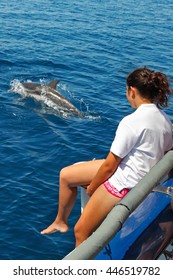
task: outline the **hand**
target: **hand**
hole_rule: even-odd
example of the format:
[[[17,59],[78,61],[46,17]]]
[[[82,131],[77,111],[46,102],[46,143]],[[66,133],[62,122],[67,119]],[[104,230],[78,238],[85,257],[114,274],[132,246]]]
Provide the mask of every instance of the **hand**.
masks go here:
[[[87,195],[92,196],[92,195],[94,192],[94,191],[90,186],[89,184],[86,189],[86,191]]]

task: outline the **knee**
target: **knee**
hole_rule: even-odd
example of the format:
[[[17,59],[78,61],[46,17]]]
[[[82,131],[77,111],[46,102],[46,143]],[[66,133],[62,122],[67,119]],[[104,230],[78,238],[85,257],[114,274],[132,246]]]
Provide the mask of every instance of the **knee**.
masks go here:
[[[61,169],[60,174],[60,178],[61,182],[68,183],[68,168],[67,167],[63,167],[65,168]]]
[[[85,224],[81,221],[79,220],[76,224],[74,228],[74,232],[76,241],[76,246],[80,245],[84,240],[86,240],[89,235]]]
[[[83,240],[81,238],[82,234],[82,230],[81,226],[79,222],[78,221],[74,228],[74,232],[76,241],[76,246],[77,246],[81,243],[82,243]]]
[[[77,234],[80,234],[81,230],[81,226],[79,220],[74,227],[74,231],[75,237],[79,235]]]

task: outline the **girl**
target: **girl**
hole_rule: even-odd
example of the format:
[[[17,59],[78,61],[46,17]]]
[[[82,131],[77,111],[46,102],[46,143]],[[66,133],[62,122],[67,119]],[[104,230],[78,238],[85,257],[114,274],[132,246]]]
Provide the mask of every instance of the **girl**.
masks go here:
[[[172,148],[172,124],[167,115],[160,108],[168,106],[168,97],[172,92],[167,77],[163,73],[152,71],[144,67],[136,70],[129,74],[126,83],[126,95],[131,107],[136,109],[133,113],[123,118],[118,127],[116,133],[115,138],[106,159],[85,162],[63,168],[60,173],[59,207],[57,216],[54,222],[46,229],[41,232],[43,234],[49,234],[57,231],[64,232],[68,231],[68,218],[76,199],[78,186],[84,186],[88,195],[91,196],[82,214],[74,228],[77,246],[91,235],[99,226],[111,210],[128,192],[132,188],[138,183],[163,156],[166,152]]]

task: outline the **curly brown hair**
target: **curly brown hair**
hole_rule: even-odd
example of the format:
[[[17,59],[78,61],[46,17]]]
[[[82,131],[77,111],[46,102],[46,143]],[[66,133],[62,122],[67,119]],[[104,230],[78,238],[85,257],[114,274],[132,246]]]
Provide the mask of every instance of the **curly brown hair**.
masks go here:
[[[126,81],[129,88],[131,86],[137,88],[137,89],[143,98],[144,97],[151,101],[152,103],[156,103],[159,107],[168,107],[169,104],[168,101],[169,96],[173,93],[171,87],[170,89],[170,84],[168,78],[165,74],[161,72],[157,72],[144,67],[145,68],[140,68],[135,70],[129,74]]]

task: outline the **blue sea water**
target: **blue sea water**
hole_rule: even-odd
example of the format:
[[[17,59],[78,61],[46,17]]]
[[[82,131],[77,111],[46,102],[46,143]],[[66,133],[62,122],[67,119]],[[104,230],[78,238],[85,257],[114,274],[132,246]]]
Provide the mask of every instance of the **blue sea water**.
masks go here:
[[[124,116],[132,111],[125,97],[125,78],[130,71],[138,67],[145,66],[165,72],[172,82],[173,78],[173,5],[172,0],[148,0],[144,1],[126,0],[79,0],[36,0],[21,1],[13,0],[1,0],[0,19],[1,26],[0,33],[0,129],[1,133],[0,142],[0,238],[0,259],[11,260],[21,259],[26,260],[44,260],[62,259],[74,246],[74,240],[73,227],[80,214],[80,195],[69,220],[70,230],[66,235],[58,233],[48,236],[40,235],[40,231],[53,221],[57,213],[59,172],[62,167],[78,161],[88,160],[94,158],[104,158],[108,152],[111,143],[118,123]],[[47,104],[37,102],[29,98],[25,98],[14,92],[8,92],[11,84],[16,85],[25,81],[42,82],[47,83],[56,78],[61,81],[57,88],[64,95],[84,113],[85,117],[81,119],[73,116],[67,116],[60,111]],[[166,111],[172,120],[173,116],[173,101]]]

